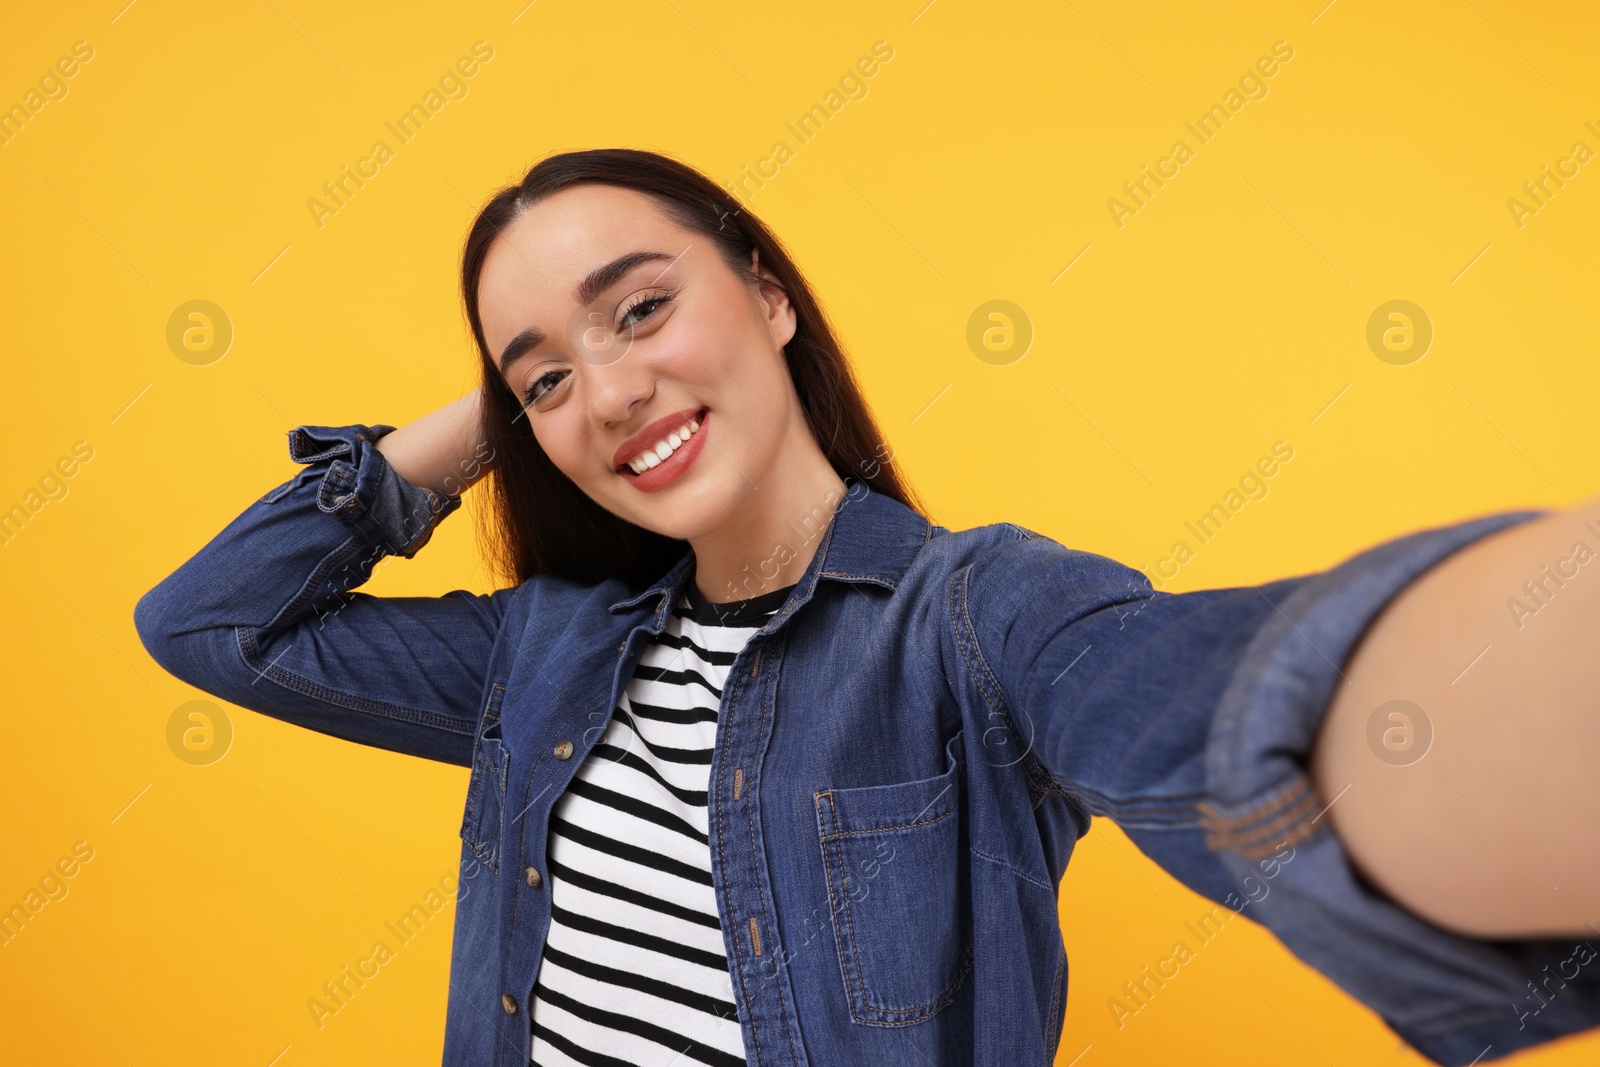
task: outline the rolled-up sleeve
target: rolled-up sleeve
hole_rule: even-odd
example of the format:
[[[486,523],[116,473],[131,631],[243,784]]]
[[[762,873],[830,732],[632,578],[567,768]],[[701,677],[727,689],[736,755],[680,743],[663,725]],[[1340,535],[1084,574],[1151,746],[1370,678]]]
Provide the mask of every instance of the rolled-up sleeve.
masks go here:
[[[374,445],[391,426],[355,424],[341,427],[299,426],[289,432],[289,454],[304,469],[251,504],[203,547],[140,599],[134,611],[136,628],[149,654],[170,673],[195,687],[248,709],[351,741],[459,765],[468,765],[491,655],[515,589],[479,594],[457,589],[438,597],[377,597],[355,591],[386,556],[414,556],[462,501],[406,482]]]
[[[427,543],[437,525],[461,506],[461,497],[441,495],[425,487],[415,486],[401,477],[376,449],[376,442],[395,427],[380,424],[371,426],[354,425],[342,427],[300,426],[288,432],[290,459],[307,467],[287,485],[315,481],[317,485],[316,504],[320,510],[339,519],[366,543],[383,549],[385,553],[411,558]]]
[[[1372,1010],[1420,1053],[1443,1065],[1482,1062],[1600,1024],[1600,937],[1487,941],[1446,931],[1402,907],[1357,876],[1309,779],[1309,754],[1348,659],[1365,630],[1400,591],[1445,557],[1496,531],[1542,514],[1517,510],[1416,532],[1368,549],[1323,572],[1251,586],[1173,594],[1154,591],[1141,572],[1017,527],[963,574],[955,589],[958,619],[990,700],[1000,706],[1029,767],[1085,814],[1114,819],[1149,857],[1190,888],[1267,926],[1285,946]]]

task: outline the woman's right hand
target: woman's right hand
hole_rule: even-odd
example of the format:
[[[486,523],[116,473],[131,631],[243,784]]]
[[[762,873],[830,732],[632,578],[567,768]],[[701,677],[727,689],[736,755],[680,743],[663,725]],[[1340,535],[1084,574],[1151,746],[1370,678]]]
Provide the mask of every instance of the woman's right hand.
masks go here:
[[[377,440],[375,446],[396,473],[412,484],[449,496],[459,496],[486,473],[494,457],[482,431],[482,392],[480,387],[466,395],[392,431]]]

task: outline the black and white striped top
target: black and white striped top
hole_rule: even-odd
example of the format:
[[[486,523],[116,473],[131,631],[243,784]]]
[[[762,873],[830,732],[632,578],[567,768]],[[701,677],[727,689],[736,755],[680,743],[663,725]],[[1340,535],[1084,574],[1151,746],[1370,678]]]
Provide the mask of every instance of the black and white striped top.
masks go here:
[[[691,581],[658,638],[644,649],[608,728],[552,811],[546,856],[553,914],[531,1001],[532,1063],[537,1067],[691,1067],[733,1067],[747,1063],[710,870],[707,794],[722,688],[735,657],[751,636],[787,599],[793,585],[741,601],[717,604],[704,601]]]

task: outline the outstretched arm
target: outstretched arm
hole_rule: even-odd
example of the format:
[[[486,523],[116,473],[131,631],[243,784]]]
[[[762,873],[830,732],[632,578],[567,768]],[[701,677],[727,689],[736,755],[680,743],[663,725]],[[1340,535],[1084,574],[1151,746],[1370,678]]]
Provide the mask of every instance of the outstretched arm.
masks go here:
[[[1594,772],[1600,757],[1600,502],[1599,498],[1577,509],[1552,513],[1477,541],[1407,586],[1374,621],[1346,666],[1311,756],[1312,776],[1346,852],[1365,877],[1413,911],[1443,926],[1488,939],[1556,935],[1600,936],[1600,794]]]
[[[1421,1053],[1440,1064],[1468,1064],[1600,1025],[1600,930],[1581,937],[1476,934],[1427,914],[1359,872],[1343,834],[1366,852],[1398,839],[1390,858],[1417,871],[1427,866],[1404,849],[1451,832],[1434,826],[1437,813],[1384,807],[1395,798],[1341,779],[1322,795],[1312,781],[1312,749],[1339,698],[1346,730],[1333,720],[1320,761],[1353,763],[1393,749],[1365,747],[1370,714],[1392,698],[1443,709],[1435,690],[1408,688],[1456,663],[1436,684],[1459,691],[1514,639],[1488,637],[1461,655],[1449,642],[1478,639],[1466,618],[1502,578],[1451,579],[1476,568],[1471,554],[1501,555],[1494,543],[1523,545],[1518,563],[1563,540],[1559,517],[1524,510],[1418,531],[1371,547],[1324,571],[1248,586],[1172,594],[1154,591],[1141,573],[1106,557],[1071,549],[1022,527],[1000,528],[971,563],[952,576],[949,606],[958,683],[975,691],[1005,725],[1015,751],[1004,751],[997,730],[985,733],[986,756],[1025,772],[1040,801],[1064,804],[1085,834],[1093,814],[1114,819],[1146,855],[1187,887],[1266,926],[1291,951],[1371,1009]],[[1482,676],[1503,689],[1475,698],[1479,721],[1517,713],[1530,669],[1581,680],[1585,633],[1573,623],[1566,636]],[[1442,710],[1433,751],[1398,773],[1471,755],[1473,730]],[[1556,618],[1562,596],[1580,617],[1582,570],[1524,622],[1521,638]],[[1589,749],[1545,758],[1546,771],[1579,767],[1596,752],[1572,720],[1561,744]],[[1433,601],[1413,638],[1386,641],[1379,629],[1408,622],[1401,599],[1415,595],[1414,605]],[[1518,773],[1530,766],[1536,744],[1508,753],[1479,738],[1483,768],[1502,760]],[[1367,807],[1351,806],[1390,838],[1331,816],[1361,794]],[[1547,803],[1592,788],[1590,775],[1569,787],[1545,782]],[[1446,906],[1471,897],[1464,885],[1440,880],[1433,887]],[[1482,790],[1493,771],[1474,778],[1449,776],[1443,789]],[[1496,899],[1492,890],[1481,897],[1502,918],[1530,905]],[[1367,658],[1387,649],[1389,670],[1355,664],[1358,645]],[[1592,823],[1551,812],[1575,834],[1592,836]],[[1531,578],[1508,561],[1510,596]],[[1462,859],[1488,868],[1514,851],[1497,835],[1500,859]],[[1515,794],[1515,785],[1483,794],[1494,805]],[[1550,565],[1572,569],[1570,541]],[[1559,918],[1545,926],[1514,929],[1572,932]],[[1491,820],[1507,814],[1472,795]],[[1490,641],[1495,645],[1462,677],[1462,671]],[[1543,867],[1532,840],[1517,845]]]

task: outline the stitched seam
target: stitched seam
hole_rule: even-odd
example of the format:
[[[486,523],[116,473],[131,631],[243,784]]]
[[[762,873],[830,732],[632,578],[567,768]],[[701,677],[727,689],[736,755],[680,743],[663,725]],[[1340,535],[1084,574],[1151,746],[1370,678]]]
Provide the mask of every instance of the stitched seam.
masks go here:
[[[334,568],[342,566],[359,553],[364,544],[353,534],[320,561],[295,597],[274,616],[274,622],[297,616],[305,605],[315,598],[317,592]],[[338,595],[342,597],[352,592],[353,588],[341,589]]]
[[[1030,788],[1037,783],[1043,790],[1043,796],[1056,791],[1086,810],[1102,813],[1119,821],[1138,822],[1140,803],[1125,806],[1091,790],[1079,790],[1086,794],[1093,793],[1097,802],[1093,808],[1084,804],[1060,783],[1030,749],[1021,764],[1030,781]],[[967,657],[966,643],[972,644],[973,654],[986,677],[1005,703],[1002,689],[988,666],[971,625],[970,615],[966,609],[966,593],[970,568],[964,568],[951,598],[952,623],[956,630],[958,650],[971,671],[971,662]],[[1187,825],[1192,820],[1180,816],[1170,822],[1152,817],[1171,810],[1158,807],[1144,810],[1144,818],[1157,825]],[[990,699],[984,686],[979,685],[979,692],[1020,739],[1020,735],[1009,716]],[[1190,793],[1172,797],[1163,797],[1153,803],[1165,805],[1185,797],[1205,795]],[[1044,778],[1038,779],[1031,764],[1037,761]],[[956,614],[957,592],[961,603],[959,620]],[[1034,535],[1024,540],[1045,540],[1041,535]],[[966,622],[965,633],[960,625],[960,619]],[[1026,533],[1030,531],[1007,524]],[[1035,800],[1036,807],[1042,795]]]
[[[493,844],[474,833],[469,834],[466,839],[469,846],[489,868],[493,870],[497,875],[501,873],[501,858],[497,850],[504,835],[505,823],[505,796],[502,790],[499,827],[494,836]],[[486,778],[498,779],[502,776],[499,768],[495,768],[491,763],[486,763]],[[508,767],[509,752],[503,749],[502,767]],[[495,789],[495,780],[485,782],[483,788]]]
[[[1083,818],[1083,833],[1087,833],[1091,826],[1094,811],[1071,792],[1064,792],[1064,796],[1067,803]]]
[[[1293,803],[1298,803],[1309,784],[1303,776],[1296,776],[1285,785],[1268,794],[1239,814],[1226,816],[1215,804],[1203,801],[1200,806],[1206,815],[1207,821],[1219,829],[1230,830],[1239,828],[1273,815]]]
[[[849,895],[845,892],[844,903],[849,933],[847,938],[861,986],[860,999],[862,1004],[871,1009],[880,1010],[867,999],[864,976],[859,955],[859,942],[854,930],[854,921],[853,910],[850,906]],[[841,870],[845,867],[843,849],[836,847]],[[833,796],[829,793],[830,805],[834,803]],[[843,882],[843,874],[840,881]]]
[[[1302,775],[1266,802],[1239,816],[1224,819],[1208,804],[1197,805],[1201,827],[1205,830],[1207,847],[1215,851],[1226,848],[1248,858],[1259,859],[1284,845],[1308,838],[1316,831],[1311,810],[1318,804],[1316,794],[1310,790],[1309,782]],[[1301,798],[1291,808],[1266,823],[1252,827],[1247,824],[1273,813],[1294,797]]]
[[[931,1017],[948,1003],[972,966],[975,950],[970,946],[963,952],[963,961],[956,975],[946,988],[924,1003],[904,1008],[890,1008],[876,1005],[868,999],[864,981],[861,981],[860,1003],[868,1009],[885,1015],[901,1016],[908,1012],[922,1011],[924,1013],[910,1018],[886,1019],[865,1019],[858,1016],[852,1003],[852,1016],[860,1022],[876,1025],[907,1025]],[[862,971],[858,945],[859,941],[854,930],[854,917],[848,893],[844,897],[844,908],[847,916],[849,948],[859,977]],[[842,848],[836,848],[838,861],[842,869],[845,865]],[[831,809],[834,804],[832,790],[827,793]],[[852,831],[841,831],[833,834],[835,838]]]
[[[1268,857],[1284,846],[1297,843],[1312,836],[1316,830],[1314,824],[1307,822],[1298,825],[1284,835],[1275,835],[1269,839],[1272,843],[1263,845],[1236,841],[1215,839],[1208,837],[1206,845],[1214,851],[1219,851],[1225,848],[1247,859],[1256,860]]]
[[[482,718],[484,727],[476,732],[471,762],[472,776],[470,776],[461,837],[475,855],[497,874],[502,873],[497,858],[487,844],[478,839],[476,833],[479,793],[484,787],[481,781],[478,789],[474,789],[472,778],[476,776],[477,766],[487,731],[491,723],[498,724],[500,703],[503,699],[506,686],[496,682],[491,689]],[[506,797],[501,789],[501,836],[503,836]]]
[[[1270,835],[1285,826],[1292,826],[1306,815],[1309,809],[1317,804],[1317,799],[1308,786],[1300,792],[1300,798],[1293,806],[1260,825],[1250,826],[1241,826],[1235,823],[1210,828],[1222,836],[1234,836],[1244,839],[1252,839]]]
[[[756,1048],[757,1065],[764,1063],[759,1037],[759,1029],[752,1020],[750,1027],[750,1032]],[[747,1004],[751,1003],[748,987],[748,983],[745,973],[745,969],[742,965],[739,969],[741,987],[744,991]]]
[[[318,492],[318,506],[326,513],[340,519],[353,528],[358,528],[365,522],[369,532],[377,526],[364,503],[356,493],[359,482],[355,465],[343,460],[335,460],[330,465]],[[338,492],[345,494],[337,500],[331,499]],[[322,499],[327,495],[330,499],[325,506]]]
[[[893,580],[880,575],[860,574],[838,571],[825,570],[817,572],[820,577],[828,577],[853,581],[863,581],[881,585],[894,591],[897,587]]]
[[[852,835],[867,834],[878,834],[915,828],[931,824],[955,814],[955,810],[951,809],[933,818],[913,823],[881,828],[873,828],[857,830],[837,830],[825,835],[825,839]]]
[[[715,824],[721,831],[727,814],[721,788],[708,790],[708,800],[715,805],[718,817]],[[747,966],[741,959],[736,968],[747,1005],[753,1006],[748,987]],[[764,1062],[759,1036],[759,1028],[751,1018],[749,1029],[756,1051],[757,1067]],[[716,838],[723,871],[727,872],[728,866],[726,850],[726,832],[717,832]],[[725,763],[728,758],[731,744],[729,731],[718,729],[716,733],[720,741]],[[723,880],[726,891],[726,876]],[[737,938],[735,938],[735,947],[737,950]]]
[[[1080,807],[1115,818],[1120,822],[1127,822],[1156,827],[1189,827],[1195,822],[1194,812],[1200,802],[1192,800],[1187,808],[1168,810],[1152,810],[1131,806],[1116,805],[1106,800],[1102,795],[1086,790],[1085,795],[1094,804],[1079,802]]]
[[[830,923],[835,931],[836,945],[846,988],[848,1005],[853,1020],[864,1023],[856,1009],[858,994],[850,972],[850,963],[856,962],[852,953],[847,952],[848,947],[839,926],[837,917],[841,908],[834,889],[832,876],[835,857],[829,847],[829,838],[825,837],[820,840],[824,861],[824,870],[830,904]],[[836,812],[831,791],[813,795],[821,817],[821,799],[826,796],[829,806],[828,825],[836,825]]]
[[[980,673],[974,670],[966,648],[967,643],[971,643],[983,678],[993,685],[998,695],[1003,692],[989,669],[975,638],[970,633],[971,621],[965,610],[966,592],[969,569],[964,567],[952,592],[950,607],[952,630],[956,637],[957,648],[969,673],[980,679]],[[1071,796],[1045,769],[1045,775],[1041,780],[1034,765],[1039,759],[1030,749],[1019,764],[1029,784],[1035,806],[1052,791]],[[1021,735],[1005,709],[1003,696],[998,706],[990,697],[986,686],[980,683],[977,687],[984,700],[1001,718],[1014,735],[1021,741]],[[956,601],[958,592],[962,607],[958,615]],[[967,623],[963,628],[962,619]]]
[[[930,1018],[948,1005],[972,968],[975,960],[975,949],[970,946],[963,951],[961,963],[957,973],[950,983],[932,1002],[907,1009],[887,1009],[868,1004],[874,1010],[889,1014],[899,1015],[907,1011],[928,1008],[923,1014],[910,1018],[887,1020],[859,1020],[870,1025],[891,1026],[901,1026],[910,1025]]]
[[[501,683],[495,683],[491,690],[489,703],[485,710],[485,722],[493,721],[497,724],[500,720],[500,709],[506,689],[506,685]]]
[[[761,854],[756,841],[754,813],[759,810],[759,803],[751,803],[746,806],[746,819],[750,840],[754,867],[759,868],[761,861]],[[791,1058],[798,1063],[799,1056],[794,1044],[793,1021],[786,998],[782,994],[780,984],[779,989],[779,1003],[791,1049]],[[758,689],[756,695],[760,714],[758,736],[765,737],[770,729],[767,704]],[[776,921],[767,910],[765,893],[759,893],[762,912],[762,918],[766,920],[776,939],[778,932]],[[763,647],[757,646],[751,677],[755,677]],[[753,949],[756,955],[761,955],[758,937],[753,935]],[[738,690],[750,689],[749,683],[740,683]]]
[[[1103,803],[1095,805],[1095,812],[1120,821],[1155,827],[1186,827],[1194,825],[1194,808],[1181,812],[1167,812],[1150,813]]]
[[[957,638],[957,647],[968,670],[975,678],[980,677],[979,672],[974,670],[965,646],[970,642],[981,671],[981,678],[987,679],[1002,698],[998,706],[990,697],[986,686],[980,683],[978,687],[980,694],[1019,740],[1022,736],[1004,707],[1003,691],[991,672],[971,630],[971,621],[965,610],[966,590],[970,570],[963,570],[958,586],[963,608],[958,619],[953,591],[951,606],[951,624]],[[1023,771],[1031,789],[1037,785],[1041,791],[1035,794],[1035,806],[1050,791],[1051,779],[1039,780],[1031,761],[1038,758],[1029,750],[1019,765]],[[966,623],[965,628],[961,625],[963,618]]]
[[[469,837],[464,840],[471,851],[490,869],[497,875],[501,873],[501,869],[496,859],[473,838]]]
[[[829,841],[838,835],[830,835],[822,841],[822,872],[827,878],[827,901],[832,912],[828,919],[834,928],[834,941],[838,946],[838,959],[845,978],[845,989],[850,995],[850,1018],[857,1022],[867,1022],[855,1006],[867,1004],[866,987],[862,984],[861,960],[856,953],[853,925],[848,937],[838,924],[838,913],[845,912],[845,922],[850,921],[850,899],[840,888],[840,895],[835,900],[834,887],[834,862],[837,861],[842,881],[846,858],[837,846],[829,852]],[[838,809],[834,802],[834,793],[830,790],[820,794],[827,799],[827,823],[838,826]],[[850,975],[854,965],[854,976]]]
[[[1055,888],[1027,874],[1012,863],[1000,857],[989,854],[973,846],[969,846],[970,850],[974,856],[990,862],[1007,870],[1020,880],[1024,881],[1050,892],[1054,894]]]
[[[339,706],[465,736],[471,732],[459,729],[456,721],[423,710],[357,696],[332,688],[263,660],[256,646],[253,627],[239,626],[234,628],[242,661],[260,676],[268,679],[285,688]]]
[[[258,502],[265,504],[275,503],[293,489],[296,478],[292,477],[286,481],[263,495]]]
[[[1102,813],[1104,817],[1112,819],[1124,828],[1137,827],[1156,829],[1192,828],[1195,822],[1194,817],[1182,818],[1178,817],[1162,818],[1143,816],[1109,807]]]
[[[1303,802],[1284,815],[1250,833],[1218,832],[1206,828],[1206,843],[1214,852],[1225,848],[1249,859],[1258,859],[1270,854],[1287,844],[1291,844],[1310,837],[1315,831],[1311,813],[1317,802],[1315,794],[1308,794]],[[1280,824],[1287,824],[1287,829],[1280,830]]]
[[[1210,795],[1203,791],[1198,791],[1136,801],[1120,805],[1124,813],[1137,813],[1149,816],[1171,815],[1188,816],[1198,802],[1202,802]],[[1077,792],[1084,797],[1110,804],[1109,798],[1100,791],[1079,785],[1075,787]]]
[[[854,930],[853,915],[848,894],[846,890],[843,895],[843,908],[845,912],[848,932],[846,936],[847,946],[850,952],[856,974],[859,991],[856,995],[862,1005],[868,1008],[875,1008],[867,999],[864,975],[859,954],[858,943]],[[835,845],[835,854],[841,873],[841,885],[845,884],[846,865],[842,847]],[[829,802],[837,826],[836,803],[834,797],[830,791]],[[857,1015],[853,1007],[852,1016]]]
[[[1062,974],[1064,969],[1065,956],[1064,952],[1058,953],[1052,987],[1052,998],[1048,1024],[1047,1033],[1054,1035],[1055,1045],[1059,1045],[1061,1027],[1058,1012],[1058,1006],[1060,1002],[1060,987]]]
[[[291,459],[296,463],[307,464],[331,457],[350,453],[353,449],[349,442],[344,440],[337,440],[327,445],[324,451],[309,455],[305,454],[306,450],[316,438],[304,431],[304,427],[297,427],[289,431]],[[366,440],[364,436],[357,432],[356,436]]]

